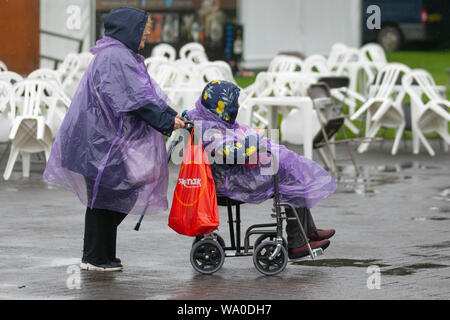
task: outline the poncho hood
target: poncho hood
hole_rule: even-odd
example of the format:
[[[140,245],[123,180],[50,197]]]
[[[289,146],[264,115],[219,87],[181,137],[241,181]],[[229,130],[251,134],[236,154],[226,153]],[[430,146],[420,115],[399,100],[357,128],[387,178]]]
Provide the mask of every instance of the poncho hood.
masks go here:
[[[235,84],[227,81],[215,80],[217,81],[212,81],[206,85],[202,93],[201,100],[201,104],[218,118],[232,125],[234,124],[238,113],[239,106],[238,97],[239,99],[240,89]]]
[[[127,7],[121,7],[111,11],[106,15],[104,20],[105,36],[118,40],[134,52],[137,53],[139,48],[145,27],[148,19],[149,13],[143,10]]]

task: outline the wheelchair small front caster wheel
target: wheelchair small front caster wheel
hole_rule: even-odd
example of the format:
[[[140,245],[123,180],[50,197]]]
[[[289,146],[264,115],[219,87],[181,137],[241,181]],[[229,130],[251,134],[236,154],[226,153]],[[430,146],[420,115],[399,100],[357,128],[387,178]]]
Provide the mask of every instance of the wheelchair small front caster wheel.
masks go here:
[[[222,266],[224,262],[225,258],[225,254],[220,242],[209,239],[205,240],[201,240],[195,243],[191,249],[190,258],[191,263],[194,269],[200,273],[205,274],[212,274],[219,270]]]
[[[263,274],[268,276],[275,275],[283,271],[287,264],[288,260],[288,256],[287,251],[283,245],[279,246],[279,251],[274,257],[274,253],[276,252],[278,244],[274,241],[266,241],[258,245],[254,251],[253,256],[253,261],[256,269]]]

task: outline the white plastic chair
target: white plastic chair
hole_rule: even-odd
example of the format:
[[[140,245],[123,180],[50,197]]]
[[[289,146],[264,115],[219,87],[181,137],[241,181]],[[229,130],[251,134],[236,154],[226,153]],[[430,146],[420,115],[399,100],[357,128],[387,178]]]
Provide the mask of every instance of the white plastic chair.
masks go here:
[[[332,74],[326,58],[320,55],[314,55],[309,56],[304,60],[303,65],[303,73],[318,74],[324,76],[331,76]]]
[[[160,64],[168,63],[170,61],[165,57],[150,57],[146,59],[145,60],[144,62],[147,68],[149,75],[153,77],[157,68]]]
[[[198,65],[199,64],[204,63],[209,61],[208,57],[206,53],[201,51],[192,51],[188,53],[187,60],[192,62],[193,63]]]
[[[303,67],[303,61],[299,58],[294,56],[284,55],[278,55],[274,58],[273,58],[269,65],[267,72],[298,72],[302,71]]]
[[[413,153],[418,155],[420,147],[419,141],[423,143],[428,152],[432,156],[436,155],[434,151],[424,135],[424,133],[436,131],[443,139],[447,150],[450,143],[450,136],[448,130],[448,124],[450,121],[450,115],[449,111],[450,106],[450,102],[442,98],[436,90],[436,85],[431,75],[426,70],[416,69],[407,74],[402,80],[402,84],[407,93],[411,98],[411,114],[413,137]]]
[[[5,81],[11,84],[12,85],[23,80],[23,77],[20,75],[14,72],[10,71],[3,71],[5,72],[0,72],[0,81]]]
[[[211,62],[210,61],[211,64],[216,66],[221,69],[221,71],[224,77],[224,80],[234,83],[236,83],[235,78],[234,80],[233,72],[230,65],[225,61],[219,60]]]
[[[89,52],[85,52],[78,54],[72,53],[67,55],[63,62],[61,66],[57,71],[61,80],[63,90],[68,96],[72,98],[75,93],[82,78],[89,64],[92,60],[94,56]]]
[[[73,53],[69,53],[64,59],[62,63],[61,63],[56,71],[58,74],[61,80],[62,83],[65,79],[74,68],[76,68],[79,63],[79,60],[77,54]]]
[[[13,118],[11,110],[12,100],[12,85],[9,83],[4,81],[0,81],[0,143],[9,142],[9,133],[12,126],[12,120]]]
[[[315,117],[311,99],[305,95],[305,91],[314,80],[310,77],[299,72],[279,73],[268,73],[259,73],[254,84],[251,91],[247,91],[246,98],[241,106],[247,119],[245,123],[251,126],[268,127],[268,129],[275,129],[278,125],[278,113],[283,114],[283,121],[287,119],[295,113],[290,110],[297,110],[302,115],[298,118],[302,121],[293,124],[288,121],[283,127],[282,131],[283,139],[287,138],[286,127],[292,128],[294,132],[292,142],[296,144],[303,144],[304,156],[312,159],[312,149],[313,127]]]
[[[69,97],[65,92],[61,83],[60,76],[56,71],[49,69],[38,69],[29,74],[27,79],[32,80],[41,80],[47,82],[53,86],[55,90],[51,93],[59,96],[58,102],[56,103],[54,119],[51,126],[54,138],[60,126],[71,103],[71,99]]]
[[[175,110],[180,111],[178,110],[181,106],[181,97],[179,93],[183,80],[183,73],[171,63],[167,63],[161,64],[156,68],[155,74],[153,78],[167,95],[171,101],[172,105],[171,105]]]
[[[156,45],[153,49],[151,55],[151,57],[165,57],[170,61],[174,61],[176,58],[176,51],[174,47],[170,45],[165,43],[163,43]]]
[[[247,99],[245,99],[244,104],[249,100],[256,98],[262,98],[270,102],[270,105],[277,106],[280,102],[282,104],[288,102],[297,97],[305,97],[307,89],[315,80],[298,72],[280,72],[276,73],[270,72],[263,72],[258,74],[253,91],[254,92],[247,92]],[[276,113],[273,107],[268,108],[257,104],[257,108],[250,114],[248,122],[254,125],[267,125],[270,129],[275,128],[277,124]],[[280,110],[286,117],[290,108],[283,108]]]
[[[317,81],[320,81],[320,78],[327,77],[342,77],[332,72],[328,65],[328,62],[326,58],[320,55],[313,55],[306,58],[304,62],[304,73],[309,74],[316,77]],[[349,108],[349,113],[350,115],[354,113],[356,109],[358,100],[363,103],[367,100],[365,97],[351,89],[347,87],[342,87],[340,88],[331,88],[330,91],[332,97],[336,100],[347,105]],[[354,133],[357,134],[359,133],[359,129],[352,123],[346,117],[345,122],[345,126]]]
[[[9,70],[8,69],[5,63],[4,62],[0,60],[0,72],[4,72]]]
[[[9,180],[15,163],[20,152],[22,159],[23,177],[29,177],[30,167],[30,154],[44,152],[47,161],[50,154],[53,139],[51,130],[48,124],[52,120],[52,116],[57,99],[57,97],[51,93],[55,90],[53,86],[41,80],[25,80],[14,85],[12,102],[13,124],[9,137],[11,141],[11,149],[4,175],[4,180]]]
[[[399,144],[406,125],[402,104],[405,95],[405,91],[399,83],[400,79],[411,71],[408,67],[399,63],[391,63],[382,68],[378,74],[375,83],[371,88],[369,98],[365,104],[351,116],[351,120],[356,120],[366,112],[366,137],[373,138],[381,127],[396,128],[396,135],[391,153],[394,155],[397,153]],[[365,142],[358,147],[358,152],[362,153],[368,150],[369,143]]]
[[[360,52],[361,60],[369,62],[375,65],[379,69],[386,65],[388,63],[383,47],[376,43],[368,43],[366,44],[360,48]]]
[[[195,74],[194,75],[198,80],[198,86],[204,87],[208,83],[215,80],[224,80],[229,82],[236,83],[231,70],[230,66],[226,62],[222,61],[216,61],[212,62],[206,62],[199,65],[194,69]]]
[[[373,82],[377,74],[388,62],[383,48],[379,44],[375,43],[368,43],[360,48],[360,63],[363,67],[365,71],[365,78],[360,78],[360,85],[362,93],[368,94],[368,88]]]
[[[12,85],[8,82],[0,81],[0,144],[7,144],[7,146],[3,152],[0,156],[0,161],[1,163],[8,152],[10,147],[9,137],[9,133],[12,126],[12,115],[11,108],[12,102],[11,98],[12,90]]]
[[[199,43],[195,42],[191,42],[182,46],[179,51],[179,55],[180,59],[188,59],[189,52],[190,53],[196,51],[205,52],[204,46]]]
[[[59,86],[62,86],[61,77],[59,73],[53,70],[45,68],[41,68],[43,69],[38,69],[34,71],[28,75],[27,79],[34,80],[40,80],[53,82],[55,84]]]
[[[342,63],[345,61],[349,47],[346,45],[342,43],[335,43],[331,48],[330,53],[327,60],[330,71],[331,71],[336,74],[338,69],[341,68]]]

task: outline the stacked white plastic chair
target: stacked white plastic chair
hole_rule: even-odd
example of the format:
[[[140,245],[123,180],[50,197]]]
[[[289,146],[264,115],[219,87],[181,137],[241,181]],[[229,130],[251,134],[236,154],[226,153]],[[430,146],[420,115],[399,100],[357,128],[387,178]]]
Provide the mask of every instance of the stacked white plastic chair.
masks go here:
[[[335,43],[332,47],[329,55],[327,61],[330,71],[337,75],[341,75],[342,71],[343,70],[345,61],[348,60],[348,49],[349,49],[345,44],[341,43]]]
[[[293,144],[304,144],[304,155],[309,158],[312,158],[312,143],[314,122],[318,117],[314,115],[312,102],[310,98],[306,96],[305,90],[311,83],[312,78],[299,72],[263,72],[258,75],[255,82],[250,89],[246,91],[246,98],[240,108],[246,111],[246,119],[245,123],[251,126],[267,127],[274,130],[278,125],[278,113],[284,114],[281,132],[284,141],[288,136],[291,128],[297,131],[293,133]],[[289,121],[294,118],[298,121],[295,124]],[[286,126],[290,128],[285,130]]]
[[[312,55],[305,59],[304,64],[304,73],[306,73],[316,77],[316,79],[323,77],[346,76],[345,61],[355,55],[354,51],[353,53],[346,55],[348,56],[342,55],[333,59],[334,63],[334,71],[329,64],[330,62],[322,56],[318,55]],[[348,105],[350,114],[354,113],[358,101],[363,102],[367,101],[365,97],[357,92],[346,87],[336,88],[331,89],[331,94],[335,99]],[[343,64],[337,67],[336,63],[337,60],[341,61]],[[349,52],[350,48],[345,52]]]
[[[272,128],[277,125],[274,112],[265,105],[261,105],[253,106],[250,111],[247,104],[249,99],[260,98],[269,98],[273,100],[275,104],[280,101],[285,97],[300,96],[305,96],[310,79],[301,74],[303,67],[303,61],[298,57],[286,55],[277,55],[272,59],[266,72],[259,73],[254,83],[243,90],[241,101],[240,120],[249,125],[265,126]],[[296,109],[291,112],[301,112]]]
[[[180,103],[180,97],[177,93],[182,83],[183,79],[183,74],[177,67],[170,63],[162,63],[157,66],[153,78],[158,84],[161,88],[168,96],[172,103],[172,107],[178,111]]]
[[[76,68],[79,63],[79,60],[76,53],[69,53],[64,59],[63,61],[56,71],[57,72],[62,83],[64,82],[66,78],[72,70]]]
[[[0,60],[0,72],[8,71],[8,69],[6,65],[3,61]]]
[[[9,133],[12,126],[13,117],[11,108],[12,104],[12,85],[9,83],[4,81],[0,81],[0,143],[9,143]]]
[[[61,66],[57,71],[61,80],[63,91],[71,98],[73,97],[83,76],[83,75],[94,56],[89,52],[85,52],[80,54],[76,54],[72,53],[67,56],[66,57]]]
[[[269,65],[267,72],[298,72],[302,71],[303,67],[303,60],[299,58],[294,56],[282,55],[278,55],[273,59]]]
[[[293,56],[283,55],[277,55],[272,59],[266,72],[262,72],[258,74],[259,78],[252,84],[243,90],[242,96],[244,96],[243,102],[247,97],[254,97],[256,93],[259,96],[266,96],[265,92],[268,90],[272,90],[272,84],[267,83],[271,77],[272,81],[276,76],[275,73],[289,73],[298,72],[302,71],[303,67],[303,61],[299,58]],[[261,87],[266,88],[261,91]],[[258,88],[254,87],[257,86]]]
[[[383,67],[388,63],[383,47],[376,43],[367,43],[360,48],[360,52],[361,58],[370,63],[379,70]]]
[[[205,49],[204,48],[200,43],[195,42],[191,42],[182,46],[179,51],[179,55],[180,59],[188,59],[190,53],[195,52],[201,52],[205,53]]]
[[[186,60],[191,62],[196,65],[198,65],[202,63],[207,62],[209,61],[208,57],[205,52],[199,51],[191,51],[188,55]]]
[[[223,80],[231,82],[236,83],[234,78],[230,66],[226,62],[222,61],[215,61],[213,62],[205,62],[199,65],[195,69],[195,76],[199,81],[198,85],[202,88],[211,81],[218,80]]]
[[[329,67],[327,59],[325,57],[315,54],[317,55],[312,55],[307,57],[304,61],[303,66],[303,71],[307,73],[313,74],[317,74],[325,76],[330,76],[332,75],[330,67]]]
[[[423,134],[436,131],[443,139],[447,151],[450,143],[450,136],[448,132],[448,124],[450,121],[450,102],[441,97],[436,89],[436,85],[432,77],[427,71],[423,70],[417,69],[404,76],[402,80],[402,84],[407,93],[411,98],[411,114],[413,138],[413,153],[418,155],[420,147],[419,142],[423,144],[430,155],[434,156],[435,152]]]
[[[343,76],[336,73],[337,72],[333,72],[328,64],[328,60],[324,57],[320,55],[313,55],[306,58],[304,62],[303,68],[303,72],[314,77],[317,81],[323,77],[330,77]],[[352,90],[347,87],[342,87],[340,88],[331,88],[330,91],[332,97],[339,102],[347,105],[349,109],[349,114],[352,115],[355,111],[358,101],[362,103],[366,102],[366,98],[362,95]],[[347,119],[345,119],[345,126],[354,133],[357,134],[359,133],[359,129],[352,123]]]
[[[52,130],[53,137],[56,137],[57,132],[64,119],[66,113],[71,104],[71,100],[68,95],[64,92],[62,84],[60,79],[60,75],[56,71],[49,69],[42,68],[34,71],[28,75],[27,79],[32,80],[41,80],[48,83],[53,86],[55,90],[51,93],[60,96],[55,106],[54,115],[52,122],[50,126]]]
[[[354,92],[358,92],[358,84],[371,83],[375,77],[376,73],[367,62],[367,59],[363,59],[362,56],[361,51],[355,48],[349,47],[342,43],[337,43],[332,46],[327,62],[332,74],[339,76],[348,76],[350,81],[349,89]],[[360,93],[366,94],[365,88],[361,88]]]
[[[9,83],[12,85],[23,80],[23,77],[20,75],[14,72],[10,71],[3,71],[5,72],[0,72],[0,81],[4,81]]]
[[[405,96],[405,91],[399,81],[404,76],[411,71],[408,67],[399,63],[391,63],[382,68],[378,74],[374,83],[369,92],[369,98],[365,104],[351,116],[351,120],[356,120],[364,114],[366,115],[366,137],[373,138],[381,127],[393,128],[397,131],[391,153],[394,155],[397,153],[401,138],[406,125],[402,103]],[[362,153],[368,150],[369,143],[365,142],[358,147],[358,152]]]
[[[375,43],[368,43],[360,48],[360,63],[364,66],[366,78],[360,78],[360,84],[362,87],[362,91],[364,94],[368,94],[368,89],[370,85],[375,79],[376,75],[388,62],[383,48],[379,44]]]
[[[11,149],[4,175],[4,180],[9,180],[15,163],[20,153],[22,157],[22,168],[24,177],[28,177],[30,172],[30,155],[33,153],[45,152],[46,160],[49,157],[53,140],[51,129],[49,125],[52,121],[56,104],[58,97],[53,86],[41,80],[25,80],[14,85],[13,89],[12,100],[13,125],[10,132],[9,138],[11,141]]]
[[[151,57],[164,57],[168,59],[170,61],[175,61],[177,55],[176,51],[174,47],[170,45],[165,43],[163,43],[156,45],[153,49],[151,55]]]
[[[263,128],[270,125],[268,120],[269,112],[265,106],[258,106],[254,109],[250,110],[247,105],[247,101],[252,98],[259,97],[269,96],[270,92],[269,93],[270,87],[269,80],[266,73],[262,72],[257,75],[254,83],[241,91],[240,98],[240,109],[238,114],[237,121],[245,124],[251,126],[258,126]]]
[[[153,57],[150,57],[144,60],[147,70],[150,76],[153,77],[156,75],[156,71],[159,65],[168,63],[169,62],[168,58],[161,56],[157,56]]]
[[[191,42],[182,46],[179,51],[179,60],[186,61],[188,61],[196,65],[206,62],[210,61],[209,60],[204,47],[199,43],[195,42]]]

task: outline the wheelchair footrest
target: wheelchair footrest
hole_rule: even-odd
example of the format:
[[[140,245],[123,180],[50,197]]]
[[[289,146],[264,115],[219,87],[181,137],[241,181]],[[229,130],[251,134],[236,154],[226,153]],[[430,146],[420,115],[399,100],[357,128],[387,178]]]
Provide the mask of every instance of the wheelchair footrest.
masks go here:
[[[324,254],[324,250],[322,248],[312,249],[312,255],[314,256],[309,255],[308,257],[312,258],[314,260],[316,257],[321,256]]]

